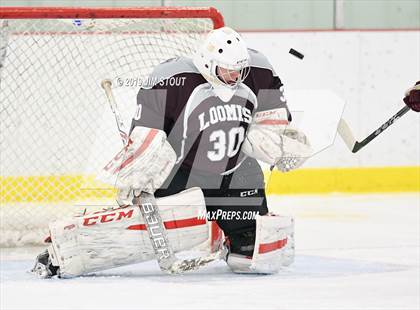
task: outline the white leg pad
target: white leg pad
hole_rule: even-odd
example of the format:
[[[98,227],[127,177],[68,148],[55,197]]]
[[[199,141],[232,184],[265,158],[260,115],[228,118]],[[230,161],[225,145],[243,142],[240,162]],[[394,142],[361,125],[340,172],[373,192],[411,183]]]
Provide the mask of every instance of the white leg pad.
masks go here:
[[[108,211],[95,213],[62,221],[57,221],[50,224],[50,229],[52,244],[49,249],[52,261],[60,267],[60,273],[62,277],[71,277],[93,272],[154,259],[155,257],[144,221],[138,207],[131,206]],[[205,219],[199,216],[205,213],[205,205],[203,193],[200,188],[192,188],[174,195],[162,198],[156,199],[161,215],[166,227],[169,241],[173,248],[174,252],[178,252],[190,249],[208,240],[209,236],[209,225]]]
[[[263,216],[257,216],[256,221],[256,238],[253,256],[249,257],[243,255],[233,254],[228,254],[227,263],[234,273],[253,273],[270,274],[278,272],[282,267],[291,265],[294,260],[294,223],[293,218],[289,217],[274,215],[267,215]]]

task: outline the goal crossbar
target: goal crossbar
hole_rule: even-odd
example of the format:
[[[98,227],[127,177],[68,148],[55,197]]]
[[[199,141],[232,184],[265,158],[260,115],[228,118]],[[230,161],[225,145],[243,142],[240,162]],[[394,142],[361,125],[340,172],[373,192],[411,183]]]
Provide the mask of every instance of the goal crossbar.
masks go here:
[[[153,19],[166,18],[209,18],[212,20],[214,29],[223,27],[224,23],[223,17],[218,10],[212,7],[147,7],[125,8],[108,8],[66,7],[4,7],[0,9],[0,19],[50,19],[87,18],[101,19],[120,18],[149,18]]]

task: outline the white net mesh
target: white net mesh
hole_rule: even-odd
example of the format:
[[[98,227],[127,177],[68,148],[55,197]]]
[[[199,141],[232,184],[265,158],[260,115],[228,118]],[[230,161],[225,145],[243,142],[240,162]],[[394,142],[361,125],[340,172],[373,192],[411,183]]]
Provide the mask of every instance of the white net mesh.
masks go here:
[[[113,202],[115,190],[103,187],[94,181],[94,176],[121,148],[122,144],[104,93],[100,85],[101,80],[108,78],[112,80],[114,93],[127,126],[135,110],[137,90],[156,65],[165,60],[180,55],[189,56],[194,52],[198,42],[213,28],[212,20],[204,18],[139,19],[0,19],[0,104],[1,236],[0,245],[5,246],[39,243],[48,232],[47,223],[53,219],[78,212],[88,206],[102,207]]]

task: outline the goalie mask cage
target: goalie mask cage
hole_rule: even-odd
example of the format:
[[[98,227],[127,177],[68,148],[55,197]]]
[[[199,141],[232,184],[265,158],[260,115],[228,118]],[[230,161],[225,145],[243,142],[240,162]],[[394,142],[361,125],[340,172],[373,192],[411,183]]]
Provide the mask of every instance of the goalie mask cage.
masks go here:
[[[129,125],[136,108],[136,95],[141,85],[157,64],[177,56],[190,56],[208,32],[223,25],[223,19],[217,10],[211,8],[157,7],[147,8],[32,8],[2,7],[0,11],[0,124],[1,246],[15,246],[41,243],[48,232],[48,223],[57,218],[82,213],[86,210],[115,205],[115,190],[97,182],[94,176],[122,147],[115,121],[100,83],[105,77],[112,80],[114,93],[124,120]]]

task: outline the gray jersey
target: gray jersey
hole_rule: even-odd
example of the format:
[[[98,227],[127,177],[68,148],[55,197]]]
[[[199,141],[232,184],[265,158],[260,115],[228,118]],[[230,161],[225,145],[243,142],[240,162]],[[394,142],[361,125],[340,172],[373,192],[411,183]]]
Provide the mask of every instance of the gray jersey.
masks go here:
[[[235,94],[229,102],[224,102],[215,96],[211,86],[199,72],[190,59],[182,57],[168,60],[156,67],[149,79],[152,84],[139,90],[137,98],[138,112],[133,120],[131,130],[136,126],[142,126],[160,129],[166,132],[169,142],[177,153],[178,158],[177,163],[190,169],[194,169],[212,174],[219,174],[235,168],[242,160],[244,156],[240,149],[253,116],[254,112],[280,108],[287,108],[282,91],[282,83],[265,57],[255,50],[249,49],[250,59],[250,72],[244,82],[240,84]]]

